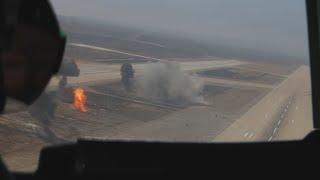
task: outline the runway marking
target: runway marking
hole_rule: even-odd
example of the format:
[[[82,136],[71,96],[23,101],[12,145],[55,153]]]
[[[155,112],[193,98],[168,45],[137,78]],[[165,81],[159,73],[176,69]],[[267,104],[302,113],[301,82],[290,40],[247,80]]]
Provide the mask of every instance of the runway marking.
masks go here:
[[[275,134],[278,128],[279,127],[276,127],[273,132],[273,134]]]
[[[85,44],[77,43],[70,43],[70,45],[78,47],[80,47],[92,49],[105,51],[114,53],[123,54],[130,56],[138,57],[147,59],[151,59],[159,61],[164,61],[164,59],[157,58],[146,56],[141,55],[132,53],[124,52],[118,50],[106,48],[95,46]]]
[[[249,139],[253,137],[254,135],[254,133],[251,133],[249,137]]]
[[[249,132],[246,132],[244,135],[246,138],[249,134]]]
[[[32,123],[25,123],[24,125],[30,128],[34,131],[37,131],[35,130],[39,129],[41,128],[37,125]]]

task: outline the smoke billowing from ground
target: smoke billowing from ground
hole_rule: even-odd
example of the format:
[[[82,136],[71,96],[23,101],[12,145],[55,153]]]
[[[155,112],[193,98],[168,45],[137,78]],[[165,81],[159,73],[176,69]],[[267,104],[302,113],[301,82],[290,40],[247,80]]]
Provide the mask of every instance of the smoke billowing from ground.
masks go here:
[[[139,85],[144,96],[156,100],[188,102],[191,103],[205,103],[201,94],[203,87],[203,83],[200,78],[194,75],[191,75],[182,71],[178,63],[174,62],[168,62],[162,63],[159,62],[147,64],[143,75],[138,81]]]

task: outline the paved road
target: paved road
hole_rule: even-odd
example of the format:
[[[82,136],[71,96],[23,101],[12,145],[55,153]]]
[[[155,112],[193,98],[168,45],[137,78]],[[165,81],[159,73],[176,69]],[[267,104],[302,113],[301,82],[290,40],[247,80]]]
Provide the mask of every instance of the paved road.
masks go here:
[[[70,43],[70,45],[78,47],[86,48],[95,50],[99,50],[109,52],[121,54],[127,55],[135,57],[143,58],[153,60],[159,61],[163,61],[164,59],[157,58],[148,56],[141,55],[133,53],[120,51],[118,50],[102,47],[95,46],[86,44],[78,43]]]
[[[222,142],[243,141],[261,141],[281,139],[302,139],[306,134],[312,130],[312,119],[310,89],[311,89],[309,71],[309,67],[305,66],[301,66],[288,77],[288,78],[275,88],[258,103],[253,107],[239,119],[234,122],[234,123],[215,138],[214,141]]]

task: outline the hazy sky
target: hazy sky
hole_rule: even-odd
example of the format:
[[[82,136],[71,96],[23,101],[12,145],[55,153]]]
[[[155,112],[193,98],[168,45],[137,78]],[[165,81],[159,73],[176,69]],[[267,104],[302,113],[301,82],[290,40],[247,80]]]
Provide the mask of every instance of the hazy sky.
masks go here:
[[[231,44],[235,46],[260,49],[283,53],[300,57],[307,56],[307,36],[305,7],[304,0],[51,0],[56,10],[57,14],[86,17],[124,24],[128,24],[146,28],[150,28],[175,32],[183,32],[191,34],[196,38],[208,40],[216,44]]]

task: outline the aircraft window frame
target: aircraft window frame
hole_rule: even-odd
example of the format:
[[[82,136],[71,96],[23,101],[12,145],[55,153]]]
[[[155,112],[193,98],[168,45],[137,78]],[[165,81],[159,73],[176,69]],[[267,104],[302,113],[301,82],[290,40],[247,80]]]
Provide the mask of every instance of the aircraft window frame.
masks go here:
[[[320,1],[318,0],[306,0],[307,16],[308,27],[309,45],[310,66],[311,72],[312,105],[313,111],[313,118],[314,128],[320,128],[320,111],[316,111],[320,108],[320,84],[317,83],[318,79],[318,74],[320,65],[320,61],[318,61],[320,58],[320,38],[319,34],[320,26],[319,28],[320,22]]]

